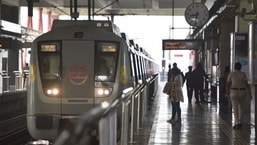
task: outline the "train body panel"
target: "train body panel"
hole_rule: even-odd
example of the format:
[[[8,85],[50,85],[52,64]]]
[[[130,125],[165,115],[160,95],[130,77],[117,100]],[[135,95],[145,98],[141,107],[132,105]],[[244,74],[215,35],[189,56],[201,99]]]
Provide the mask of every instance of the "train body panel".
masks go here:
[[[135,84],[132,72],[131,57],[129,54],[129,46],[125,40],[121,38],[117,30],[109,27],[114,26],[109,22],[92,22],[80,21],[76,22],[72,21],[58,21],[58,26],[54,26],[51,31],[40,36],[33,41],[31,54],[30,71],[30,75],[28,91],[28,96],[27,119],[28,129],[32,137],[36,139],[55,139],[62,127],[67,127],[82,114],[98,105],[104,101],[110,102],[121,95],[123,90],[130,87],[134,87]]]
[[[62,79],[62,105],[62,109],[61,115],[74,115],[78,114],[79,115],[85,112],[84,110],[92,109],[93,105],[89,106],[88,104],[95,104],[94,91],[93,93],[94,87],[94,82],[94,71],[90,70],[94,68],[94,62],[91,61],[94,60],[94,51],[84,48],[94,48],[93,42],[89,41],[68,41],[70,40],[61,42],[63,47],[62,56],[62,65],[63,69],[62,74],[63,78]],[[69,60],[70,56],[77,56],[73,59],[70,59]]]

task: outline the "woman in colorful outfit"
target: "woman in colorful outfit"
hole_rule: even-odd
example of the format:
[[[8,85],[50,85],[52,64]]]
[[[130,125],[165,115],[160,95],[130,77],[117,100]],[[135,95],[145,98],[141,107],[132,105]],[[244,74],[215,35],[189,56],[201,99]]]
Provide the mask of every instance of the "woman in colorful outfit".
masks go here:
[[[172,106],[172,114],[171,119],[167,120],[167,122],[171,123],[175,123],[176,121],[180,122],[181,120],[181,111],[180,102],[184,102],[184,98],[182,90],[183,80],[181,73],[179,69],[175,69],[177,70],[174,70],[174,74],[171,77],[171,83],[172,81],[171,89],[171,93],[170,98]],[[177,114],[177,121],[175,118]]]

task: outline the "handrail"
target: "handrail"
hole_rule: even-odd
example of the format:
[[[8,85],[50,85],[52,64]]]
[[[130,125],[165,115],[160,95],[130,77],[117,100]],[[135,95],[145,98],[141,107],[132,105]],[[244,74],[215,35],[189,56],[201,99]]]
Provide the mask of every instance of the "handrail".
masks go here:
[[[108,102],[107,105],[104,103],[106,105],[101,104],[101,105],[97,107],[92,109],[86,113],[81,116],[77,123],[76,127],[72,131],[64,130],[55,141],[54,145],[64,145],[79,144],[89,142],[89,135],[82,138],[82,135],[89,134],[92,129],[93,126],[92,125],[100,119],[104,111],[109,107]]]
[[[128,144],[128,141],[133,142],[133,133],[139,126],[139,119],[140,111],[138,107],[136,110],[133,109],[135,99],[138,99],[138,106],[140,103],[140,97],[143,90],[147,87],[147,83],[143,83],[135,88],[130,87],[123,90],[121,95],[115,99],[110,103],[104,102],[97,107],[90,110],[81,116],[78,121],[73,130],[64,130],[58,137],[55,141],[53,145],[69,145],[73,144],[80,145],[89,144],[92,131],[98,127],[99,127],[99,141],[100,145],[112,145],[116,144],[117,138],[117,130],[116,117],[118,110],[117,108],[120,107],[122,108],[122,113],[121,120],[122,118],[121,137],[121,144],[124,145]],[[135,128],[133,128],[134,124],[133,121],[130,122],[128,116],[130,115],[127,113],[131,113],[131,120],[134,120],[133,117],[136,119],[137,123]],[[128,110],[127,105],[131,103],[132,110]],[[149,81],[155,80],[157,76],[152,76]],[[130,131],[130,139],[128,136],[128,131]],[[128,128],[128,124],[130,124],[131,128]],[[134,114],[134,110],[138,113]]]
[[[82,145],[88,143],[90,138],[89,139],[90,133],[95,127],[100,120],[105,117],[109,114],[115,110],[115,108],[119,106],[125,99],[131,95],[131,90],[132,92],[133,88],[128,88],[124,90],[123,89],[123,93],[120,98],[115,99],[110,105],[108,102],[104,102],[99,106],[95,108],[92,109],[81,116],[76,125],[74,130],[71,131],[65,130],[61,133],[54,143],[54,145],[72,145],[70,144]]]
[[[103,117],[107,115],[107,114],[111,112],[123,102],[127,97],[131,96],[131,92],[133,91],[133,88],[131,87],[128,88],[123,90],[122,92],[123,92],[120,98],[119,97],[115,99],[108,109],[106,110],[102,116]]]

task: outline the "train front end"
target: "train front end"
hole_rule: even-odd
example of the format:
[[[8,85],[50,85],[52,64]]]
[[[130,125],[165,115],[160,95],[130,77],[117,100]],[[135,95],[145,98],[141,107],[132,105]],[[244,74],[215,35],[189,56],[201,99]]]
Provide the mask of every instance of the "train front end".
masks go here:
[[[64,128],[71,128],[74,123],[79,116],[104,101],[111,101],[117,96],[118,86],[117,78],[121,77],[117,73],[117,67],[119,64],[119,56],[121,44],[121,39],[112,33],[98,28],[86,28],[83,26],[71,26],[57,29],[41,36],[33,42],[31,55],[30,78],[30,84],[28,90],[27,122],[29,131],[32,137],[36,139],[47,139],[51,140],[55,139],[58,134],[58,132]]]

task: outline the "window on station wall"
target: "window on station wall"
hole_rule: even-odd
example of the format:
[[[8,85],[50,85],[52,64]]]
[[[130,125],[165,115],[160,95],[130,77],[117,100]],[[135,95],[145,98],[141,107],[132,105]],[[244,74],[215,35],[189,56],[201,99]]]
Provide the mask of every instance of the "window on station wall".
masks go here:
[[[11,48],[11,44],[12,40],[13,39],[9,38],[0,37],[0,49],[10,49]]]
[[[3,57],[2,60],[2,71],[7,71],[7,69],[8,59]]]
[[[2,4],[1,9],[1,18],[4,20],[18,24],[19,22],[19,7],[15,6],[9,6]]]

